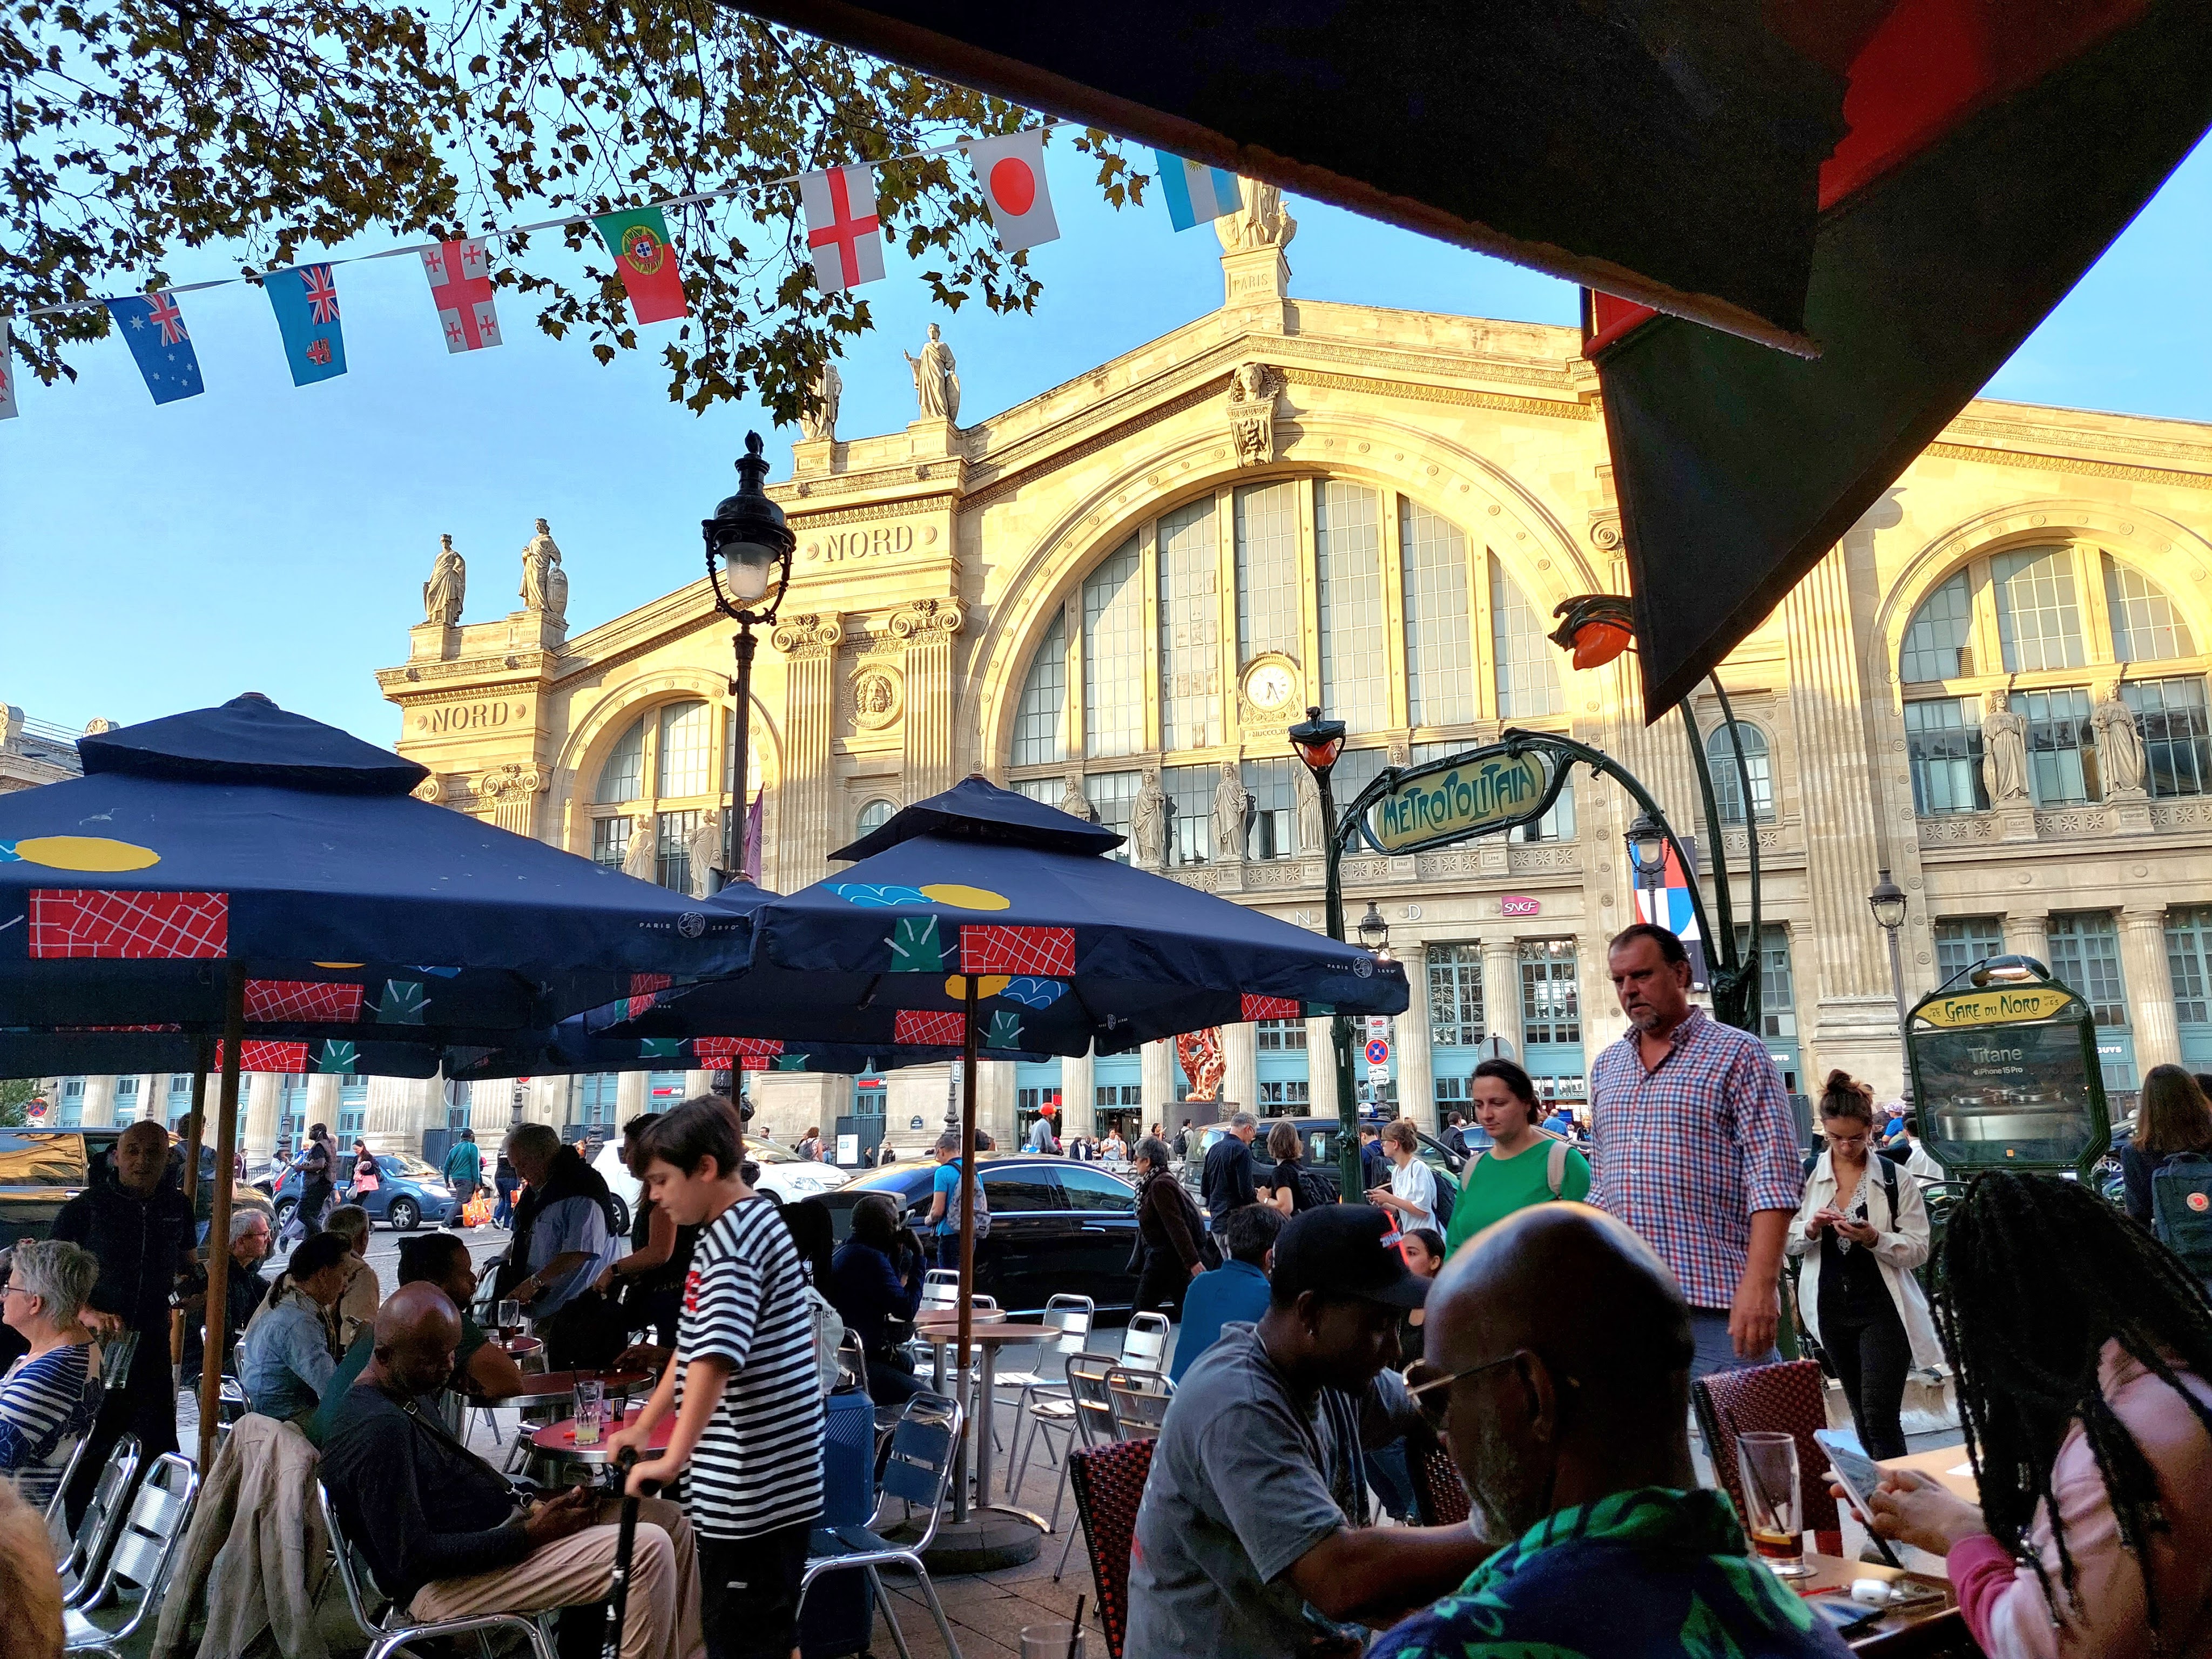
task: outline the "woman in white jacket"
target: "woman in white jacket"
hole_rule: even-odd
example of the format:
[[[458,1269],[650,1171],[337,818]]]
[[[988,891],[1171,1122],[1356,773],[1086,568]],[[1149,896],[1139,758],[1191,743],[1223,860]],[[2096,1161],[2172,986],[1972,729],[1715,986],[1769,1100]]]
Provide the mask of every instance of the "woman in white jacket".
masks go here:
[[[1918,1183],[1875,1153],[1872,1090],[1838,1070],[1830,1074],[1820,1104],[1826,1148],[1808,1176],[1801,1207],[1789,1229],[1787,1252],[1804,1261],[1796,1291],[1803,1322],[1828,1356],[1844,1387],[1863,1448],[1875,1459],[1903,1456],[1907,1449],[1899,1419],[1904,1387],[1911,1368],[1940,1364],[1942,1353],[1923,1293],[1912,1273],[1929,1254],[1929,1223]]]

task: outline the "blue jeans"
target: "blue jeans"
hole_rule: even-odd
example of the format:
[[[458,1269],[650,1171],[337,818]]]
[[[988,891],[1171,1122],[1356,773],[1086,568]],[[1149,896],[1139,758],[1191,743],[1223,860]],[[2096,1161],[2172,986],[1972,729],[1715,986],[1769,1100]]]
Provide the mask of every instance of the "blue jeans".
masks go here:
[[[1722,1371],[1778,1363],[1779,1352],[1771,1346],[1763,1354],[1741,1358],[1736,1355],[1729,1329],[1730,1310],[1724,1309],[1691,1308],[1690,1317],[1694,1351],[1690,1374],[1692,1381]]]

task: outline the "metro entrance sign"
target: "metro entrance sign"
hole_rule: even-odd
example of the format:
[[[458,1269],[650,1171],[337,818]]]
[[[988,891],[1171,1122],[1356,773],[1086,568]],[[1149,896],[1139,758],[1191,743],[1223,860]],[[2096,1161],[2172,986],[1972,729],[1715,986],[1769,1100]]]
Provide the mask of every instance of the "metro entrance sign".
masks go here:
[[[2085,1178],[2109,1145],[2109,1120],[2092,1010],[2069,988],[2030,969],[2023,958],[2014,978],[1999,982],[1983,963],[1968,971],[1983,982],[1941,988],[1916,1005],[1909,1018],[1907,1039],[1923,1145],[1954,1178],[1986,1168],[2075,1170]]]
[[[1407,854],[1506,830],[1534,820],[1550,808],[1565,779],[1566,769],[1552,752],[1522,743],[1508,742],[1383,775],[1384,792],[1369,802],[1357,821],[1360,834],[1376,851],[1388,855]]]

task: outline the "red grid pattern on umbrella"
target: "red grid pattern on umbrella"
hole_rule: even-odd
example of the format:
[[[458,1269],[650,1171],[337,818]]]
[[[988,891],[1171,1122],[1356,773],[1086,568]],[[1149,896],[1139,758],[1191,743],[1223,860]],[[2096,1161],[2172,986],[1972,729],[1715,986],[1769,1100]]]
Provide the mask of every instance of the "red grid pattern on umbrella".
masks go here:
[[[627,1017],[635,1019],[654,1006],[659,993],[672,986],[672,976],[665,974],[641,972],[631,975]]]
[[[905,1010],[896,1014],[893,1039],[898,1043],[952,1046],[963,1042],[963,1017],[960,1012]]]
[[[182,1024],[175,1023],[69,1026],[56,1027],[57,1030],[90,1032],[148,1032],[162,1033],[179,1032],[182,1030]]]
[[[307,1043],[267,1040],[248,1039],[241,1042],[239,1070],[241,1073],[257,1072],[287,1073],[302,1073],[310,1070]],[[224,1062],[224,1043],[219,1039],[215,1044],[210,1070],[221,1071]]]
[[[361,1014],[364,988],[357,984],[331,982],[250,980],[246,983],[245,1018],[250,1022],[267,1024],[285,1021],[346,1023],[357,1021]]]
[[[969,925],[961,927],[962,968],[969,974],[988,973],[1066,977],[1075,974],[1073,929],[1065,927]]]
[[[206,959],[224,957],[228,944],[228,894],[210,892],[33,889],[30,895],[30,958]]]
[[[1303,1005],[1297,1000],[1256,995],[1247,994],[1241,998],[1241,1023],[1274,1019],[1291,1019],[1303,1018]]]
[[[781,1040],[760,1038],[724,1037],[700,1037],[693,1040],[694,1055],[700,1060],[726,1066],[735,1057],[765,1061],[783,1053],[784,1044]],[[761,1069],[749,1065],[747,1069]]]

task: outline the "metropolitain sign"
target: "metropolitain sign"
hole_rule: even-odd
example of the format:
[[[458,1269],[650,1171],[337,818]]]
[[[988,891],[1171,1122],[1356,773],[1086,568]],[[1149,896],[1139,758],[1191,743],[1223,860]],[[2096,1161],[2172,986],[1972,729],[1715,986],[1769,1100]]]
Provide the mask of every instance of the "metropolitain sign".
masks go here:
[[[1557,794],[1565,774],[1553,756],[1539,748],[1515,744],[1497,745],[1409,768],[1378,780],[1383,791],[1368,805],[1359,822],[1363,836],[1378,851],[1391,854],[1410,854],[1509,829],[1541,816]]]

